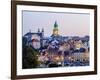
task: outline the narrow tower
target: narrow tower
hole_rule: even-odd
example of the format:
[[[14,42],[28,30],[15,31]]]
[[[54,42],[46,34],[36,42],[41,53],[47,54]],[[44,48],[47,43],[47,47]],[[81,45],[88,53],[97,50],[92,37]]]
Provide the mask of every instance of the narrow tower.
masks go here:
[[[58,36],[58,25],[56,21],[55,21],[54,25],[53,34],[54,36]]]
[[[38,27],[38,33],[40,33],[40,29]]]
[[[42,37],[44,37],[44,28],[42,28],[41,34],[42,32]]]

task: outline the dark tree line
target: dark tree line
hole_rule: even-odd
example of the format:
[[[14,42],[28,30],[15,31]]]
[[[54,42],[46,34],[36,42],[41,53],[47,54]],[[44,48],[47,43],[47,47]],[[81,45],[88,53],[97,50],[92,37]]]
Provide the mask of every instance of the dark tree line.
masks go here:
[[[24,36],[23,38],[22,51],[22,68],[25,69],[32,68],[36,68],[38,66],[38,62],[37,59],[38,59],[36,55],[39,53],[37,50],[36,50],[31,46],[26,45],[27,41],[27,40]]]

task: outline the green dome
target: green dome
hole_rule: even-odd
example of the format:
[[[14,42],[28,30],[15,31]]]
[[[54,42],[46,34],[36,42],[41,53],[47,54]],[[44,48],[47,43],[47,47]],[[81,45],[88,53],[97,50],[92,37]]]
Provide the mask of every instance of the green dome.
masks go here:
[[[55,20],[54,28],[58,28],[58,25],[56,21]]]

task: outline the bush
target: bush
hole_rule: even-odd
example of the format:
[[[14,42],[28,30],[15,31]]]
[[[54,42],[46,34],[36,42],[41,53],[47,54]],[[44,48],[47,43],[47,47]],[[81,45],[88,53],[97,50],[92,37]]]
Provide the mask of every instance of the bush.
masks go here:
[[[38,65],[38,60],[37,62],[38,57],[35,55],[39,54],[39,52],[31,47],[29,46],[25,46],[24,48],[23,46],[23,51],[22,60],[23,58],[22,63],[22,68],[26,69],[29,68],[36,68]]]

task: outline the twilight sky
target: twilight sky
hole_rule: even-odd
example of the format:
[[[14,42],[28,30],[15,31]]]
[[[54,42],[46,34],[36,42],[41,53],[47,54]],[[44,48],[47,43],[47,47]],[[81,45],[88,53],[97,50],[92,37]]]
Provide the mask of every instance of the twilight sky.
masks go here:
[[[90,15],[88,14],[73,13],[69,13],[65,12],[66,13],[62,13],[58,12],[60,13],[54,12],[44,12],[28,11],[24,11],[22,12],[23,20],[23,24],[22,22],[23,26],[23,35],[30,31],[31,29],[31,32],[37,32],[39,27],[41,31],[42,28],[44,28],[44,35],[47,36],[51,36],[52,34],[53,29],[55,21],[57,21],[58,24],[59,34],[63,36],[82,36],[89,35],[89,28],[90,24],[89,26],[90,21],[89,19]]]

